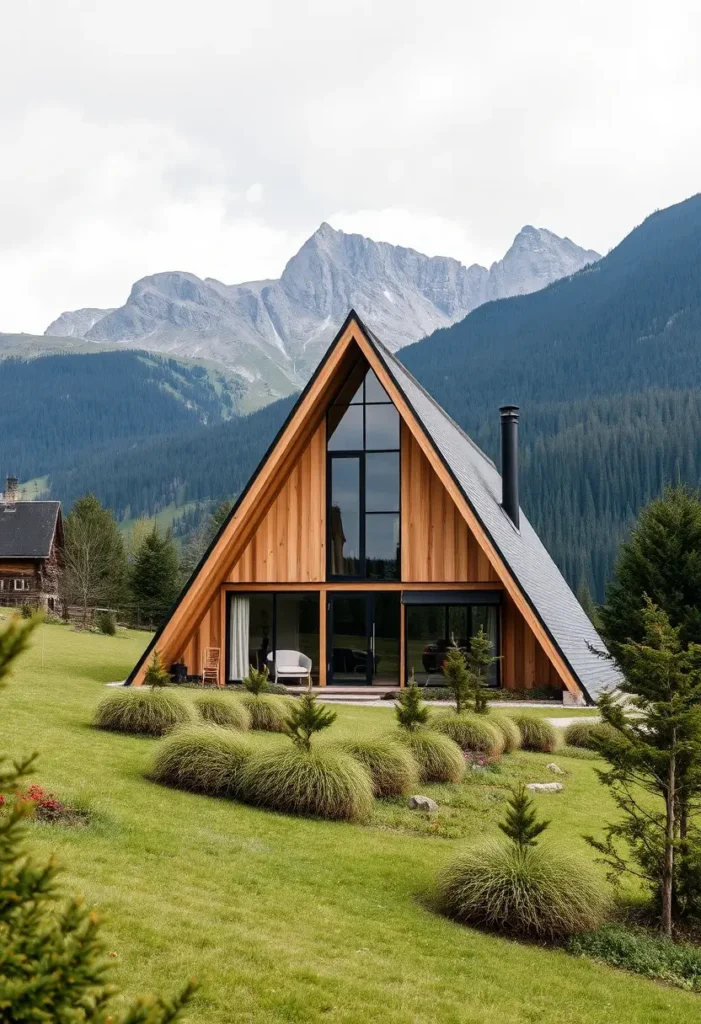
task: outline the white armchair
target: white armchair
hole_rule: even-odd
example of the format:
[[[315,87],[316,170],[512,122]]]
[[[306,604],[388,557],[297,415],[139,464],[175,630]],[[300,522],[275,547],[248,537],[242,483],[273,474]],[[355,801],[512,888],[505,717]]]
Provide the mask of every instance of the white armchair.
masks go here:
[[[267,660],[272,667],[275,680],[295,679],[293,678],[305,679],[310,682],[312,663],[311,659],[301,652],[290,650],[278,650],[267,655]]]

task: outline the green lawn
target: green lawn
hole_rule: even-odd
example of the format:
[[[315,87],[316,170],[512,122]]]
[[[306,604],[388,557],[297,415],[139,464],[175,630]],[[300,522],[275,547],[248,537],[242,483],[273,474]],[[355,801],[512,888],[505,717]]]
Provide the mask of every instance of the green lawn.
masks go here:
[[[157,787],[142,777],[157,742],[96,732],[89,725],[94,706],[105,693],[104,681],[123,678],[147,640],[146,633],[118,637],[82,636],[63,627],[46,625],[18,666],[10,686],[0,695],[0,747],[15,755],[37,749],[42,753],[37,779],[64,798],[87,803],[94,812],[92,824],[81,830],[35,825],[32,838],[44,853],[58,851],[68,888],[80,891],[106,914],[109,949],[115,953],[115,978],[131,996],[141,991],[169,991],[194,974],[202,985],[188,1019],[198,1022],[420,1022],[479,1024],[698,1021],[701,1004],[696,996],[547,950],[494,938],[458,926],[433,914],[424,903],[437,870],[463,845],[495,832],[505,787],[515,778],[551,779],[544,766],[553,756],[520,754],[506,759],[500,774],[476,773],[461,787],[423,787],[443,804],[435,824],[414,816],[398,802],[379,805],[373,821],[365,826],[302,820]],[[589,855],[580,834],[598,829],[612,809],[596,780],[592,761],[558,757],[567,774],[565,794],[538,797],[542,811],[553,820],[552,842]],[[339,708],[336,736],[378,732],[393,726],[392,708]],[[261,737],[259,742],[287,742],[283,737]]]

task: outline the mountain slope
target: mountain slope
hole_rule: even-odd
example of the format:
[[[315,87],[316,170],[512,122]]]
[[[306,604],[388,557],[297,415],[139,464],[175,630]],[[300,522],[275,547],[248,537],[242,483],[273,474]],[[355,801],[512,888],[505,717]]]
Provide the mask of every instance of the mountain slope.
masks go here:
[[[419,380],[493,458],[498,459],[498,406],[505,401],[516,401],[522,408],[521,456],[522,506],[573,586],[585,581],[601,597],[618,546],[638,509],[669,481],[683,480],[697,487],[701,481],[701,195],[651,216],[600,263],[537,293],[483,305],[458,324],[402,351],[402,359]],[[163,438],[122,453],[109,465],[95,458],[51,475],[55,493],[69,502],[89,487],[116,509],[152,511],[174,500],[191,501],[234,495],[244,484],[292,404],[290,398],[243,419],[191,431],[187,436]]]
[[[467,268],[455,259],[425,256],[413,250],[337,231],[324,223],[287,264],[280,279],[227,286],[218,281],[180,272],[160,273],[135,282],[125,306],[112,310],[87,309],[62,314],[45,332],[84,337],[91,342],[132,345],[152,351],[216,360],[248,380],[252,389],[262,389],[266,395],[282,396],[304,385],[349,309],[354,306],[393,351],[453,322],[489,299],[529,292],[598,259],[598,255],[544,229],[524,227],[503,259],[488,269],[477,265]]]
[[[190,366],[140,351],[63,355],[51,355],[26,361],[8,357],[0,362],[0,480],[11,474],[25,480],[57,472],[63,467],[73,467],[78,473],[91,457],[108,468],[120,450],[132,450],[138,442],[148,447],[160,436],[188,432],[203,425],[218,422],[232,415],[238,396],[235,383],[200,366]]]

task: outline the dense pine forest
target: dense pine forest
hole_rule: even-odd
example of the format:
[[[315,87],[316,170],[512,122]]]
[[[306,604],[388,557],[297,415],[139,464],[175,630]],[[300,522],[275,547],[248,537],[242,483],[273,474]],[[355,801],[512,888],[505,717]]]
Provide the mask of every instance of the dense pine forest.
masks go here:
[[[231,381],[219,374],[211,374],[203,367],[132,350],[120,352],[109,351],[83,355],[52,355],[30,360],[11,358],[0,362],[0,480],[11,474],[24,480],[75,467],[88,453],[108,462],[116,452],[161,435],[192,430],[200,425],[218,422],[233,413],[237,396]]]
[[[584,582],[601,599],[619,545],[640,507],[671,482],[684,481],[696,488],[701,480],[701,195],[651,216],[598,264],[535,294],[483,305],[458,324],[401,351],[407,367],[498,464],[498,405],[511,401],[521,406],[521,500],[524,509],[574,588]],[[233,498],[242,488],[293,405],[288,398],[246,417],[220,422],[228,410],[200,367],[190,378],[178,363],[129,353],[98,356],[47,357],[36,361],[36,381],[15,409],[7,409],[11,396],[18,393],[20,368],[0,362],[0,428],[3,440],[0,463],[24,478],[49,473],[52,492],[69,506],[89,489],[124,518],[157,511],[167,505]],[[141,361],[125,373],[122,399],[105,407],[93,368],[113,355]],[[64,382],[58,372],[79,359],[93,361],[79,388],[68,371]],[[200,513],[193,506],[178,526],[179,533],[196,524]],[[46,415],[36,416],[39,394],[44,396]],[[80,403],[62,402],[61,395],[81,395]],[[122,363],[104,371],[119,375]]]

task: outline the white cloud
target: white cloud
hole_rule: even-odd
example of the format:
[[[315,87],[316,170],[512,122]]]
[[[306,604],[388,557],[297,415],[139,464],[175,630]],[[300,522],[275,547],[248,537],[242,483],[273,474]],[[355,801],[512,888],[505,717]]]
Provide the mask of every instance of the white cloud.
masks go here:
[[[322,220],[425,251],[486,263],[502,255],[516,231],[528,221],[605,251],[651,211],[699,190],[701,135],[693,129],[701,99],[701,8],[692,1],[563,4],[558,0],[480,5],[444,0],[417,5],[403,0],[257,0],[201,0],[195,9],[187,0],[63,0],[28,0],[5,11],[0,48],[0,330],[40,330],[64,308],[119,303],[138,276],[175,267],[229,281],[279,274],[286,260]]]

